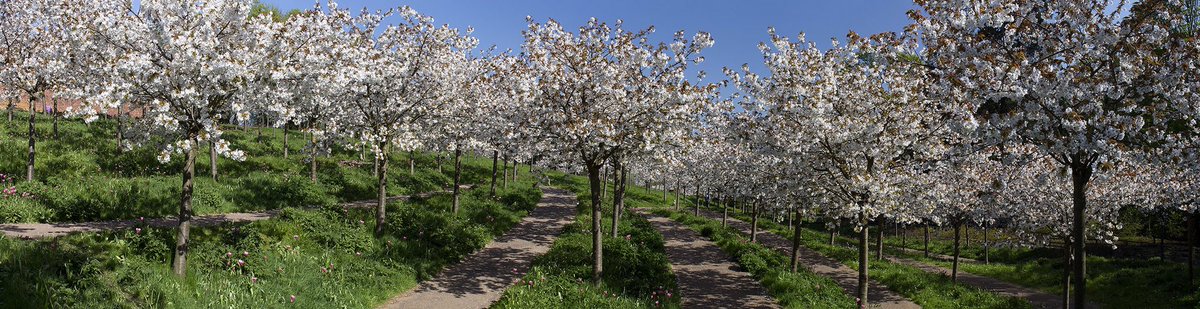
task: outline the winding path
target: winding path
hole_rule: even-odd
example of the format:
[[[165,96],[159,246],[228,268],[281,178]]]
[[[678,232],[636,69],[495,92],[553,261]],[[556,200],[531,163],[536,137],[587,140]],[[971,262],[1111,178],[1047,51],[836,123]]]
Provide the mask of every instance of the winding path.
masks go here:
[[[836,261],[826,257],[817,252],[802,246],[799,252],[800,263],[814,273],[832,279],[852,297],[857,290],[858,282],[858,274],[856,270]],[[868,293],[870,308],[901,309],[922,308],[918,304],[890,290],[885,286],[870,279]],[[778,250],[789,257],[791,253],[791,242],[783,237],[760,229],[757,238],[760,244]],[[728,221],[729,226],[748,235],[752,231],[749,223],[730,217]],[[722,220],[720,215],[707,210],[702,210],[700,215],[715,220]]]
[[[714,243],[687,227],[662,216],[649,213],[641,209],[636,211],[648,220],[664,237],[666,255],[677,278],[683,308],[780,308],[763,287],[750,273],[743,270]]]
[[[547,252],[561,230],[574,218],[576,205],[575,194],[565,190],[553,188],[543,188],[543,197],[538,206],[515,227],[485,247],[446,269],[433,278],[423,282],[416,288],[391,300],[380,308],[486,308],[501,297],[504,291],[529,270],[533,258]]]

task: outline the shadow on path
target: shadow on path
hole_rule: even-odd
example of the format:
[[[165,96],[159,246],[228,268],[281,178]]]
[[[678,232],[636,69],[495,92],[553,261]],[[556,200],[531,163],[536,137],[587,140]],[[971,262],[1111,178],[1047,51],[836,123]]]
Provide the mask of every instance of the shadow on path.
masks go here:
[[[800,247],[799,254],[800,263],[814,273],[831,279],[837,283],[845,292],[853,298],[857,298],[858,276],[857,270],[824,256],[817,252],[805,247]],[[871,308],[901,309],[916,308],[921,308],[921,306],[890,290],[885,286],[869,279],[868,284],[868,303]],[[760,227],[757,238],[758,242],[766,247],[777,250],[790,258],[792,245],[790,241],[783,237],[773,233],[766,232]],[[730,227],[749,235],[751,231],[751,227],[749,223],[730,217],[728,223]],[[721,221],[721,215],[707,210],[702,210],[700,215],[713,220]]]
[[[661,216],[650,214],[638,208],[636,211],[644,217],[663,235],[666,253],[677,279],[683,308],[780,308],[760,283],[738,265],[713,242],[683,225]]]
[[[485,308],[501,297],[505,289],[521,278],[523,273],[528,271],[534,258],[546,252],[562,230],[575,217],[575,194],[555,188],[543,188],[544,194],[537,207],[515,227],[485,247],[439,273],[436,277],[421,283],[418,287],[391,300],[380,308]]]

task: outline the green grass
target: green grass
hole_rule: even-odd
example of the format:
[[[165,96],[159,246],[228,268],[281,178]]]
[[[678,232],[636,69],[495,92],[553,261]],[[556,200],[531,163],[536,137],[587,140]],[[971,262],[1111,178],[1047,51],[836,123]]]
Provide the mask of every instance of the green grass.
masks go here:
[[[715,241],[720,248],[735,259],[758,279],[774,299],[786,308],[854,308],[857,303],[849,296],[831,279],[817,275],[803,268],[794,273],[789,271],[789,257],[755,243],[748,242],[748,239],[733,229],[721,226],[719,222],[685,213],[660,209],[655,211],[659,215],[668,216],[675,221],[685,224],[690,228]]]
[[[678,290],[663,249],[663,237],[644,219],[630,211],[625,212],[619,226],[620,237],[608,237],[611,226],[611,194],[606,196],[604,211],[609,214],[603,220],[604,232],[604,272],[599,286],[591,284],[592,247],[590,195],[587,191],[587,179],[556,174],[553,180],[554,184],[577,193],[579,203],[575,222],[568,225],[546,254],[534,260],[532,270],[506,292],[493,308],[640,308],[679,307]],[[661,201],[639,190],[628,190],[626,206],[630,208]]]
[[[891,290],[917,303],[925,308],[1032,308],[1024,299],[1003,296],[973,287],[954,283],[946,276],[928,273],[913,267],[885,261],[874,260],[872,255],[868,265],[870,278],[886,286]],[[827,234],[803,228],[802,242],[805,246],[854,269],[858,267],[857,259],[858,253],[857,249],[839,246],[830,246]],[[789,239],[792,237],[792,231],[770,220],[759,220],[761,228]],[[748,219],[743,215],[731,211],[730,216],[744,220]],[[842,239],[848,243],[853,240]]]
[[[276,307],[288,304],[307,308],[372,307],[434,275],[447,265],[476,250],[518,222],[534,206],[541,193],[524,185],[502,192],[503,203],[488,198],[486,190],[472,190],[462,198],[463,211],[457,216],[448,214],[449,198],[441,197],[390,204],[389,227],[384,238],[373,237],[371,211],[330,208],[323,210],[285,208],[280,218],[236,226],[195,229],[187,279],[173,277],[168,264],[175,234],[173,230],[145,228],[139,233],[133,230],[72,235],[51,240],[27,241],[0,238],[0,307],[108,308],[112,307],[245,308]]]
[[[177,214],[181,181],[182,155],[175,155],[169,163],[157,162],[158,149],[151,144],[122,152],[116,150],[114,139],[115,121],[98,121],[88,126],[77,120],[60,120],[60,138],[52,140],[49,118],[40,115],[36,125],[39,132],[35,170],[37,181],[0,184],[3,188],[14,184],[20,193],[16,197],[0,197],[0,223],[53,222],[70,222],[157,217]],[[340,202],[363,200],[376,198],[376,181],[372,174],[372,161],[358,161],[359,151],[336,147],[330,155],[318,157],[318,183],[310,183],[304,148],[308,140],[302,132],[292,131],[289,145],[291,156],[285,160],[282,156],[282,130],[263,128],[261,142],[256,129],[243,130],[229,127],[223,136],[237,149],[245,151],[248,159],[240,162],[222,158],[218,159],[219,181],[213,181],[208,174],[210,164],[206,146],[199,149],[193,207],[197,214],[258,211],[288,207],[325,206]],[[401,195],[433,191],[450,186],[452,166],[440,172],[431,154],[417,153],[415,174],[408,171],[408,152],[395,152],[390,164],[388,195]],[[26,162],[27,121],[0,122],[0,173],[23,180]],[[464,183],[483,183],[490,180],[491,159],[467,157],[464,161]],[[452,163],[444,160],[443,167]]]

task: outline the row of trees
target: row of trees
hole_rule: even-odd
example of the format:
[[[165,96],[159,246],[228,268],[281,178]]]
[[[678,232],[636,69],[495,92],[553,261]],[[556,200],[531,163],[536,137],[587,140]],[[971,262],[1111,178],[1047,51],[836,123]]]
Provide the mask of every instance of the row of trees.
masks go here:
[[[652,41],[653,27],[635,30],[593,19],[572,32],[556,21],[528,21],[519,52],[480,49],[470,32],[439,24],[407,7],[354,14],[332,2],[286,16],[254,15],[247,0],[104,2],[81,5],[59,0],[6,1],[2,9],[4,63],[0,81],[8,92],[38,100],[47,90],[85,102],[75,113],[88,118],[114,110],[140,113],[124,131],[126,147],[159,147],[164,162],[179,154],[185,156],[175,271],[184,274],[196,149],[208,143],[211,156],[244,157],[221,139],[221,122],[247,123],[253,115],[266,115],[270,125],[307,130],[314,182],[316,155],[332,143],[364,147],[376,158],[379,193],[376,233],[384,228],[387,174],[391,153],[421,148],[454,153],[456,165],[463,151],[490,152],[495,161],[523,160],[586,173],[590,181],[595,280],[603,274],[601,210],[605,179],[612,175],[617,185],[611,213],[615,226],[621,215],[625,180],[631,175],[676,193],[690,192],[716,205],[749,204],[756,219],[762,210],[786,210],[796,217],[851,223],[859,234],[860,298],[866,301],[869,227],[887,222],[910,224],[1007,224],[1007,228],[1035,242],[1058,238],[1070,245],[1076,307],[1084,305],[1085,242],[1113,240],[1116,208],[1131,204],[1194,210],[1191,182],[1198,163],[1195,129],[1200,78],[1194,2],[1147,0],[1123,6],[1079,0],[964,2],[919,0],[910,15],[913,23],[901,31],[865,36],[854,33],[822,50],[802,34],[792,39],[769,30],[767,43],[760,44],[766,73],[725,68],[725,81],[713,83],[687,75],[714,41],[707,33],[676,33],[666,42]]]
[[[684,164],[669,164],[661,182],[685,182],[697,188],[697,195],[750,203],[756,221],[760,205],[781,205],[774,210],[794,212],[794,217],[851,223],[857,231],[860,273],[857,297],[866,300],[869,227],[886,223],[989,226],[998,222],[1033,245],[1059,239],[1067,246],[1074,307],[1085,306],[1086,242],[1113,242],[1120,207],[1177,208],[1195,214],[1195,196],[1187,180],[1196,174],[1196,126],[1200,46],[1197,42],[1195,2],[1141,1],[1122,6],[1108,1],[1056,1],[996,1],[990,2],[916,1],[918,8],[909,13],[913,23],[902,31],[865,36],[854,33],[822,50],[802,35],[790,39],[769,31],[770,42],[760,45],[767,74],[758,74],[746,68],[724,70],[736,92],[703,114],[683,143]]]

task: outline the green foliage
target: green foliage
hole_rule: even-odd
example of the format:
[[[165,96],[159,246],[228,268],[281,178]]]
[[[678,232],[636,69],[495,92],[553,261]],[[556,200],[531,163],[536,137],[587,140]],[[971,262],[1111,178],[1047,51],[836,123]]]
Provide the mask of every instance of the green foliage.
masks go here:
[[[108,308],[113,307],[219,307],[256,308],[289,305],[311,308],[353,307],[373,307],[483,246],[489,240],[507,230],[496,225],[512,226],[516,219],[496,220],[475,220],[476,216],[455,217],[445,213],[448,200],[439,198],[392,205],[389,222],[411,222],[412,229],[389,229],[387,235],[377,238],[372,235],[371,210],[337,209],[320,210],[285,208],[277,219],[254,222],[246,225],[195,229],[187,279],[176,279],[168,267],[175,231],[144,226],[108,233],[77,234],[50,240],[28,241],[0,238],[0,307]],[[490,213],[507,218],[521,218],[525,213],[511,210],[531,207],[527,205],[506,205],[485,199],[467,198],[462,202],[464,214]],[[514,191],[510,194],[525,194],[519,200],[531,200],[537,191]],[[291,295],[296,295],[296,303],[290,304]],[[482,196],[476,192],[465,196]]]

